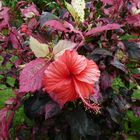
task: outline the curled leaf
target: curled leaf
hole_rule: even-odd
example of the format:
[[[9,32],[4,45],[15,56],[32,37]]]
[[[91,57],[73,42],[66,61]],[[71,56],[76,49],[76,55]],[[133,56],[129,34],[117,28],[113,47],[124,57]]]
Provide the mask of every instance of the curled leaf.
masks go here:
[[[54,56],[55,54],[55,60],[57,58],[64,53],[65,50],[72,50],[77,44],[73,42],[66,40],[61,40],[57,43],[58,44],[54,46],[53,50]]]

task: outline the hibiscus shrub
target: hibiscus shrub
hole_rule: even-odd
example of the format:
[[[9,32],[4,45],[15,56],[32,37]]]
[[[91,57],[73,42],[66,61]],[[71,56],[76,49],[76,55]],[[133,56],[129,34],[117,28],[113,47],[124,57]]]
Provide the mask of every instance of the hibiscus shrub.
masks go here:
[[[114,139],[117,140],[139,139],[140,135],[140,102],[140,44],[139,38],[140,20],[140,4],[139,0],[85,0],[74,0],[68,1],[64,0],[46,1],[39,2],[34,0],[34,4],[32,1],[14,1],[14,6],[16,2],[15,10],[6,7],[7,1],[0,1],[0,58],[0,92],[1,96],[5,100],[5,105],[0,106],[0,140],[10,139],[25,140],[25,139],[42,140],[110,140]]]

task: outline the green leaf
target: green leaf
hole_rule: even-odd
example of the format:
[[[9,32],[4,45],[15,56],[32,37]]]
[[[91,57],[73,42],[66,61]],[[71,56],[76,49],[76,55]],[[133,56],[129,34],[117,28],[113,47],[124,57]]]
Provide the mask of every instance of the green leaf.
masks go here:
[[[121,35],[120,40],[126,40],[133,39],[137,39],[139,37],[131,35],[127,34],[126,34],[122,36]]]
[[[0,56],[0,64],[3,62],[3,58],[4,57]]]
[[[139,128],[140,124],[140,118],[136,117],[132,111],[128,111],[126,115],[127,119],[131,124],[131,127],[128,128],[134,132],[140,132],[140,126]]]
[[[6,89],[8,87],[6,85],[2,84],[0,84],[0,90]]]
[[[7,77],[6,82],[6,83],[12,87],[14,87],[15,83],[15,79],[12,77]]]
[[[10,88],[6,88],[2,90],[0,90],[0,109],[4,107],[5,103],[5,101],[9,99],[10,97],[14,97],[16,95],[13,94],[13,90]]]
[[[14,62],[19,59],[18,58],[17,56],[13,56],[9,59],[13,62]]]
[[[0,79],[3,79],[5,77],[2,75],[0,75]]]
[[[121,78],[118,77],[114,79],[112,83],[112,88],[117,91],[122,87],[125,87],[124,83],[122,82]]]
[[[9,64],[8,62],[5,68],[8,69],[12,69],[10,68],[14,65],[13,64],[9,62]]]
[[[128,135],[127,140],[139,140],[134,136],[129,136]]]
[[[136,89],[138,90],[135,90],[132,96],[132,99],[140,99],[140,89]]]

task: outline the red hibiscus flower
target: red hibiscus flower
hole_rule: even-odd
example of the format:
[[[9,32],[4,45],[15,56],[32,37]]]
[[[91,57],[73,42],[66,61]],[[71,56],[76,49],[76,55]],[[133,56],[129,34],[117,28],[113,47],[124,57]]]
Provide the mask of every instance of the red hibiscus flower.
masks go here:
[[[45,71],[45,76],[44,83],[45,89],[53,99],[57,102],[62,106],[67,102],[76,100],[77,98],[81,98],[84,103],[89,107],[95,109],[87,100],[88,99],[90,95],[94,93],[94,83],[99,80],[100,72],[96,63],[91,60],[89,60],[85,57],[81,55],[77,55],[79,54],[75,51],[72,51],[68,50],[64,52],[62,56],[61,56],[56,60],[49,65]]]

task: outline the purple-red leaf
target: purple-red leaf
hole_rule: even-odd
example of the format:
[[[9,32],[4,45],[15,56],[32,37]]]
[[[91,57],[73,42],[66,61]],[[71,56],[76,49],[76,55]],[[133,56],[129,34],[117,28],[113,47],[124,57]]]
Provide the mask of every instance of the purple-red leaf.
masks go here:
[[[32,18],[34,16],[39,16],[40,15],[37,9],[36,10],[36,6],[37,5],[33,4],[24,9],[20,9],[22,14],[25,18]]]
[[[111,87],[112,82],[113,78],[107,71],[103,71],[101,75],[101,81],[100,79],[101,83],[100,81],[101,87],[101,89],[105,91],[107,88]]]
[[[138,15],[135,15],[127,17],[126,22],[127,20],[127,23],[135,27],[140,27],[140,14],[136,14]]]
[[[53,14],[48,12],[43,12],[41,16],[40,15],[40,20],[39,21],[41,25],[42,28],[45,24],[47,22],[51,20],[59,20],[59,18]]]
[[[100,0],[105,4],[107,4],[112,5],[114,2],[114,0]]]
[[[6,108],[2,108],[4,109],[0,110],[0,140],[3,140],[7,138],[8,134],[8,125],[6,121],[6,117],[8,112],[8,109]]]
[[[99,103],[101,100],[102,96],[100,90],[99,83],[97,81],[94,86],[94,95],[93,93],[90,97],[90,100],[96,103]]]
[[[111,17],[115,17],[120,15],[120,13],[124,12],[122,11],[124,7],[124,5],[128,4],[124,2],[126,1],[122,0],[116,0],[118,1],[114,0],[100,0],[103,2],[104,6],[102,8],[105,14]]]
[[[0,31],[4,28],[8,27],[9,23],[9,15],[8,14],[9,8],[5,7],[4,6],[1,10],[0,8]]]
[[[9,98],[9,99],[5,101],[6,106],[7,105],[11,105],[15,102],[15,98]]]
[[[45,25],[46,26],[47,26],[56,30],[64,32],[68,32],[70,31],[66,29],[62,23],[56,20],[50,20],[46,22]]]
[[[135,106],[131,109],[134,111],[135,116],[140,118],[140,107],[139,106]]]
[[[127,69],[125,68],[124,64],[123,64],[117,60],[116,59],[111,61],[111,65],[112,65],[117,68],[127,73]]]
[[[53,101],[48,102],[45,106],[45,119],[48,119],[52,117],[60,112],[60,108],[59,104]]]
[[[104,31],[111,30],[120,29],[121,25],[114,23],[112,24],[108,24],[103,26],[97,27],[88,31],[86,34],[85,32],[85,36],[93,36]]]
[[[9,35],[9,40],[11,41],[13,48],[17,49],[21,47],[22,45],[23,39],[22,38],[15,28],[12,28]]]
[[[6,108],[2,108],[4,109],[0,110],[0,122],[6,117],[8,109]]]
[[[63,24],[65,28],[69,30],[69,32],[73,32],[80,35],[82,38],[83,40],[84,38],[84,37],[81,31],[74,28],[73,25],[66,21],[65,20]]]
[[[19,92],[33,92],[40,89],[42,86],[42,81],[44,74],[44,70],[47,68],[48,64],[45,59],[41,58],[37,58],[39,59],[36,59],[27,64],[26,65],[24,69],[20,72],[19,82],[20,86],[19,88]]]

